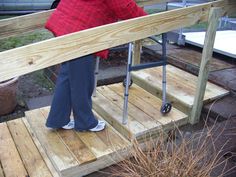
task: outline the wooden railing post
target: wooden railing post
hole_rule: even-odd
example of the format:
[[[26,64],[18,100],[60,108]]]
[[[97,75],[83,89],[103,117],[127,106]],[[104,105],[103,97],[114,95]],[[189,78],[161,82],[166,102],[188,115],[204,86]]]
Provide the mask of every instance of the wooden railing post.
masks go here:
[[[194,102],[190,117],[190,123],[193,124],[197,123],[199,121],[203,104],[203,100],[206,88],[209,72],[209,68],[210,62],[212,58],[213,50],[214,43],[219,19],[222,14],[222,12],[221,8],[211,8],[209,15],[208,22],[208,26],[207,31],[205,37],[204,46],[203,50],[201,63],[198,78],[196,93],[195,95]]]
[[[133,46],[133,50],[132,53],[133,51],[133,56],[132,65],[135,65],[140,64],[141,60],[141,53],[142,43],[141,45],[142,40],[138,40],[136,41],[135,41]]]

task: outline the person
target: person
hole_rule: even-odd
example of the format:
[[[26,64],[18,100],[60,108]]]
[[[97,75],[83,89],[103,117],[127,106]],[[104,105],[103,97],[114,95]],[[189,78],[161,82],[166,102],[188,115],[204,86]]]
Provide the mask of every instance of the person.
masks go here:
[[[105,122],[96,119],[92,111],[92,95],[94,87],[94,68],[95,56],[106,59],[108,56],[108,49],[94,54],[88,55],[65,62],[61,64],[61,68],[57,80],[56,86],[50,111],[45,125],[49,128],[58,129],[56,128],[73,129],[73,128],[77,131],[102,131],[105,127]],[[58,6],[50,16],[45,25],[45,27],[53,33],[55,37],[99,26],[116,22],[119,20],[123,20],[146,15],[146,13],[142,8],[138,7],[134,0],[61,0]],[[74,120],[70,120],[71,111],[73,111]]]

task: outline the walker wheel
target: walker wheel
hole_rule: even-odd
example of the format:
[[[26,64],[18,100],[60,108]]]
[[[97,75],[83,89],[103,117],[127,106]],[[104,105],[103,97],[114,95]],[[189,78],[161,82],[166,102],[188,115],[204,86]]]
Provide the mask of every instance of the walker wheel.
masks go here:
[[[126,87],[126,82],[127,84],[126,79],[126,77],[123,81],[123,86]],[[133,80],[131,78],[129,85],[129,87],[131,87],[133,83]]]
[[[169,102],[166,103],[161,106],[161,110],[160,110],[162,114],[166,114],[170,112],[172,107],[171,103],[167,103]]]

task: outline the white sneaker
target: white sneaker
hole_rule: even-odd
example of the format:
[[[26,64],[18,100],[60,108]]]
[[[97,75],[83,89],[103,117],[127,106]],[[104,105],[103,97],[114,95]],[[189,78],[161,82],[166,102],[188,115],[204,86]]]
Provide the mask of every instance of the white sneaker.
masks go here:
[[[91,129],[89,129],[89,131],[96,132],[104,130],[106,125],[105,121],[101,121],[99,119],[98,122],[97,126]]]
[[[73,127],[75,127],[75,123],[73,119],[71,120],[70,121],[67,125],[66,125],[61,128],[68,130],[75,128]]]

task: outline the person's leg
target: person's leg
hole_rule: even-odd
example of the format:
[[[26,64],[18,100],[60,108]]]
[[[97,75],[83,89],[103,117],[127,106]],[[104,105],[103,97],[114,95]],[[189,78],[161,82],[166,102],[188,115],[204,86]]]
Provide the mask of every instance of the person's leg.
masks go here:
[[[93,128],[98,124],[98,120],[94,117],[92,110],[92,101],[91,97],[93,92],[94,86],[94,64],[95,60],[93,55],[89,55],[73,60],[69,62],[69,77],[71,93],[71,101],[75,122],[75,130],[81,131],[86,130]]]
[[[69,74],[68,69],[69,71],[69,66],[68,62],[66,62],[61,65],[61,67],[60,72],[58,76],[55,90],[53,99],[50,110],[49,115],[46,122],[46,126],[52,128],[60,128],[68,124],[70,120],[71,108],[71,99],[70,95],[71,95],[70,91],[69,80]]]

